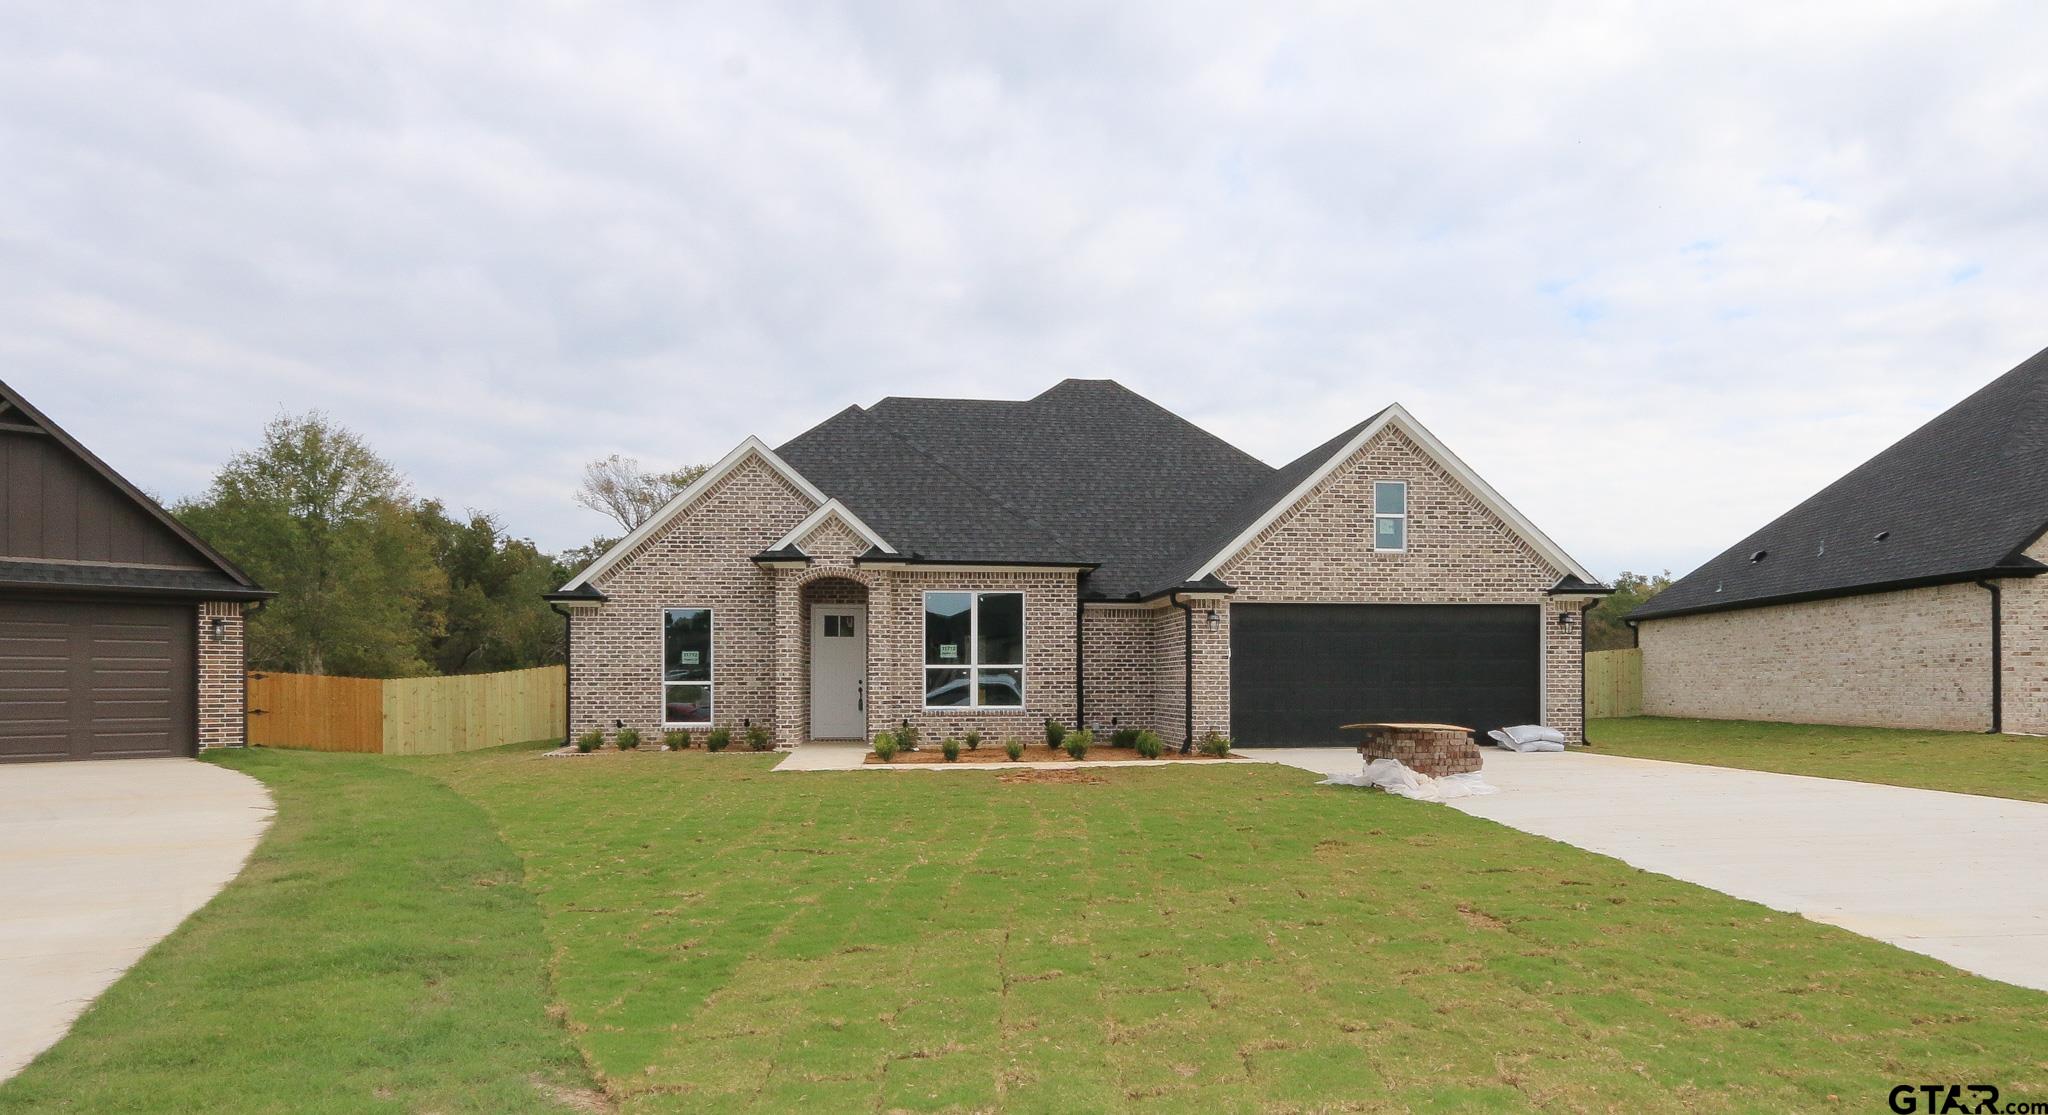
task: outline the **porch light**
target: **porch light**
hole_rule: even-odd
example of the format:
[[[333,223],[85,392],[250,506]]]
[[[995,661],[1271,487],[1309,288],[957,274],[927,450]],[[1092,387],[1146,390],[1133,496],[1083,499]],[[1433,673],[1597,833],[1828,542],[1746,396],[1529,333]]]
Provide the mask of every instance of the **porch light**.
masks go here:
[[[1213,608],[1209,608],[1206,613],[1206,618],[1208,626],[1212,628],[1220,627],[1220,618],[1217,611]]]
[[[1561,628],[1570,627],[1574,613],[1569,611],[1561,611],[1557,613],[1557,620],[1558,624]]]
[[[224,640],[225,630],[225,622],[223,617],[215,616],[210,619],[209,633],[210,639],[217,642]]]

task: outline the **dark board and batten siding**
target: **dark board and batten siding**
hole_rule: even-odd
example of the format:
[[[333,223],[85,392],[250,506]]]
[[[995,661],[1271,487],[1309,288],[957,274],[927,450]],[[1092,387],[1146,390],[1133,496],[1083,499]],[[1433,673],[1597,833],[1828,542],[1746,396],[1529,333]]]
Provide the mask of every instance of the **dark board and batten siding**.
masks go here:
[[[212,566],[170,530],[46,434],[0,431],[0,556],[28,560],[105,563],[199,569]]]

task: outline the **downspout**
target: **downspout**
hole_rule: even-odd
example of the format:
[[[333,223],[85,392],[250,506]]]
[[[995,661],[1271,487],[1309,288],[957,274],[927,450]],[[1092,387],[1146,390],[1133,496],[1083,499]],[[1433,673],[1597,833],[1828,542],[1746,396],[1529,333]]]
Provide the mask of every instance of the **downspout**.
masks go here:
[[[1074,722],[1076,728],[1085,728],[1085,636],[1084,631],[1085,615],[1084,606],[1077,591],[1075,618],[1075,649],[1074,664],[1075,692],[1075,709]]]
[[[1179,753],[1190,754],[1193,750],[1193,715],[1194,695],[1193,666],[1193,636],[1194,626],[1192,606],[1181,600],[1178,593],[1169,593],[1169,601],[1172,606],[1182,610],[1184,617],[1184,741]]]
[[[1988,734],[2002,734],[2002,588],[1996,581],[1980,580],[1976,584],[1990,592],[1991,604],[1991,724]]]
[[[564,618],[565,714],[565,731],[563,743],[567,747],[573,740],[573,645],[571,612],[550,601],[549,607]]]

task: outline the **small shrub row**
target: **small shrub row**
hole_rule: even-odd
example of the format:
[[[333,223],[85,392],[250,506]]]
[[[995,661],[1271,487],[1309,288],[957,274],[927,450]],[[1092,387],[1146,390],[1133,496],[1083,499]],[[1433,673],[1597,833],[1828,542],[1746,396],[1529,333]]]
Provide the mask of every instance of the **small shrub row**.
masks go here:
[[[900,748],[900,742],[897,733],[885,730],[876,734],[872,745],[874,753],[885,763],[893,760]]]
[[[1150,730],[1141,730],[1134,733],[1132,745],[1142,759],[1159,759],[1163,751],[1163,742],[1157,733]]]
[[[1197,745],[1201,754],[1214,757],[1227,757],[1232,747],[1232,741],[1213,730],[1204,735]]]
[[[1093,732],[1085,728],[1063,733],[1062,747],[1071,758],[1078,761],[1085,759],[1093,743]]]
[[[750,725],[745,728],[743,737],[750,750],[761,752],[773,750],[774,745],[772,735],[764,726]],[[729,748],[733,737],[733,728],[718,725],[706,731],[702,738],[706,751],[719,752]],[[673,751],[689,750],[696,740],[688,729],[667,729],[662,734],[662,741],[666,748]],[[639,728],[619,728],[611,738],[615,746],[621,751],[638,749],[645,739]],[[576,737],[573,744],[579,752],[588,753],[598,750],[606,744],[606,733],[601,729],[591,729]]]

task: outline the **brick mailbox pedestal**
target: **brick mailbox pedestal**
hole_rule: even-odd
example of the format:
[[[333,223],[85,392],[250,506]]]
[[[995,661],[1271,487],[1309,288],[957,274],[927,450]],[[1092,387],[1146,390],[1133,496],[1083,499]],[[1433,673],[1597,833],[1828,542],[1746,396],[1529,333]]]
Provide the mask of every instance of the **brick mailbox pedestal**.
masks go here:
[[[1358,748],[1367,761],[1380,758],[1396,759],[1412,770],[1433,777],[1480,771],[1483,758],[1469,728],[1454,725],[1423,723],[1366,723],[1345,725],[1343,729],[1365,731],[1367,740]]]

